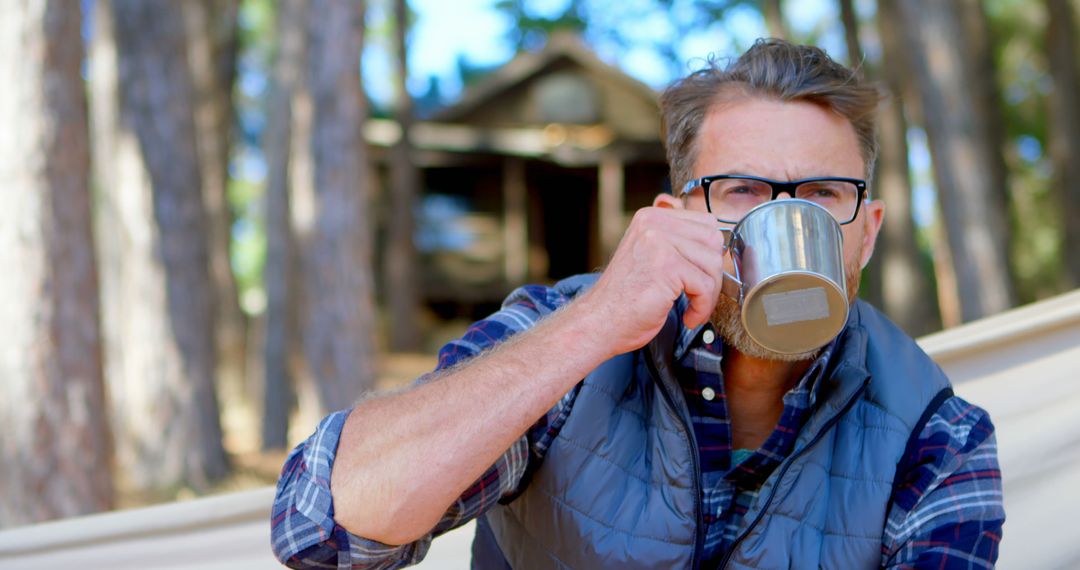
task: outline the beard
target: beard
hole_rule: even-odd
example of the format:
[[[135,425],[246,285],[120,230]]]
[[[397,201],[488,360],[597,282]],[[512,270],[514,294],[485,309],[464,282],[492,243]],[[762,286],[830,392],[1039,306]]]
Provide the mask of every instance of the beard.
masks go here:
[[[772,351],[756,342],[747,332],[741,320],[740,304],[725,294],[720,294],[712,315],[711,321],[727,346],[736,350],[745,355],[760,359],[789,362],[794,362],[814,359],[819,354],[821,347],[810,352],[788,354]],[[845,277],[849,306],[856,299],[861,280],[861,267],[856,263],[845,264]]]

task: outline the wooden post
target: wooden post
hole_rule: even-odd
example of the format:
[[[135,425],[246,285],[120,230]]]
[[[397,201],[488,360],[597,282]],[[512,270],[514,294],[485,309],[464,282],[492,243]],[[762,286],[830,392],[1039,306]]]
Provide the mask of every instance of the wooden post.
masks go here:
[[[503,229],[505,250],[504,257],[504,271],[506,282],[513,287],[524,283],[528,273],[528,237],[527,233],[525,164],[521,158],[509,157],[504,161],[503,174],[504,220]]]
[[[606,263],[615,250],[621,238],[624,228],[624,198],[625,194],[624,181],[624,164],[619,156],[612,154],[606,154],[602,157],[599,167],[599,205],[598,210],[602,263]]]

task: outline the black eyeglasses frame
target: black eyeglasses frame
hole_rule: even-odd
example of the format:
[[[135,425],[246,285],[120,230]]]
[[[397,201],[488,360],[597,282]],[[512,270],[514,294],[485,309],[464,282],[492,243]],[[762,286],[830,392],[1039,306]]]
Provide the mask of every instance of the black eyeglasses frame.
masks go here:
[[[750,175],[732,174],[723,174],[719,175],[712,175],[690,180],[683,187],[680,196],[684,196],[697,187],[702,187],[708,212],[712,214],[709,187],[712,183],[719,180],[738,179],[751,180],[768,184],[772,191],[770,201],[776,200],[781,193],[787,193],[794,198],[798,186],[808,183],[817,182],[844,182],[854,184],[858,191],[855,211],[850,219],[837,223],[844,225],[851,223],[856,219],[867,193],[867,185],[866,180],[841,177],[817,177],[784,182]],[[738,223],[739,220],[728,220],[717,218],[718,221],[725,223]]]

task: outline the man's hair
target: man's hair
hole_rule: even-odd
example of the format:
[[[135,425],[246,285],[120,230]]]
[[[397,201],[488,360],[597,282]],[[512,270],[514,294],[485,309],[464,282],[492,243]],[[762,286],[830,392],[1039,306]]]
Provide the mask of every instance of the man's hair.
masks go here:
[[[671,84],[659,98],[667,158],[671,171],[672,190],[677,193],[692,177],[693,166],[696,159],[698,134],[707,114],[715,105],[743,97],[754,97],[788,102],[803,101],[819,105],[844,117],[853,125],[859,143],[867,177],[871,177],[877,152],[875,111],[881,98],[880,91],[873,85],[863,81],[859,74],[838,63],[817,47],[793,44],[780,39],[758,39],[750,49],[734,61],[728,60],[723,67],[715,57],[709,57],[705,67]]]

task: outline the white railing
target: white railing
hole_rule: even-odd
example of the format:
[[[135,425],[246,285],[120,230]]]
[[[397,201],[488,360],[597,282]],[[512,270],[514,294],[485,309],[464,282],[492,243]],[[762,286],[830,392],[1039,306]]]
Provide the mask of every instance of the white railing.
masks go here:
[[[1080,568],[1080,526],[1075,519],[1080,510],[1080,291],[1076,291],[920,339],[920,344],[948,373],[959,395],[987,409],[995,423],[1005,490],[1006,518],[999,567],[1009,569]]]

